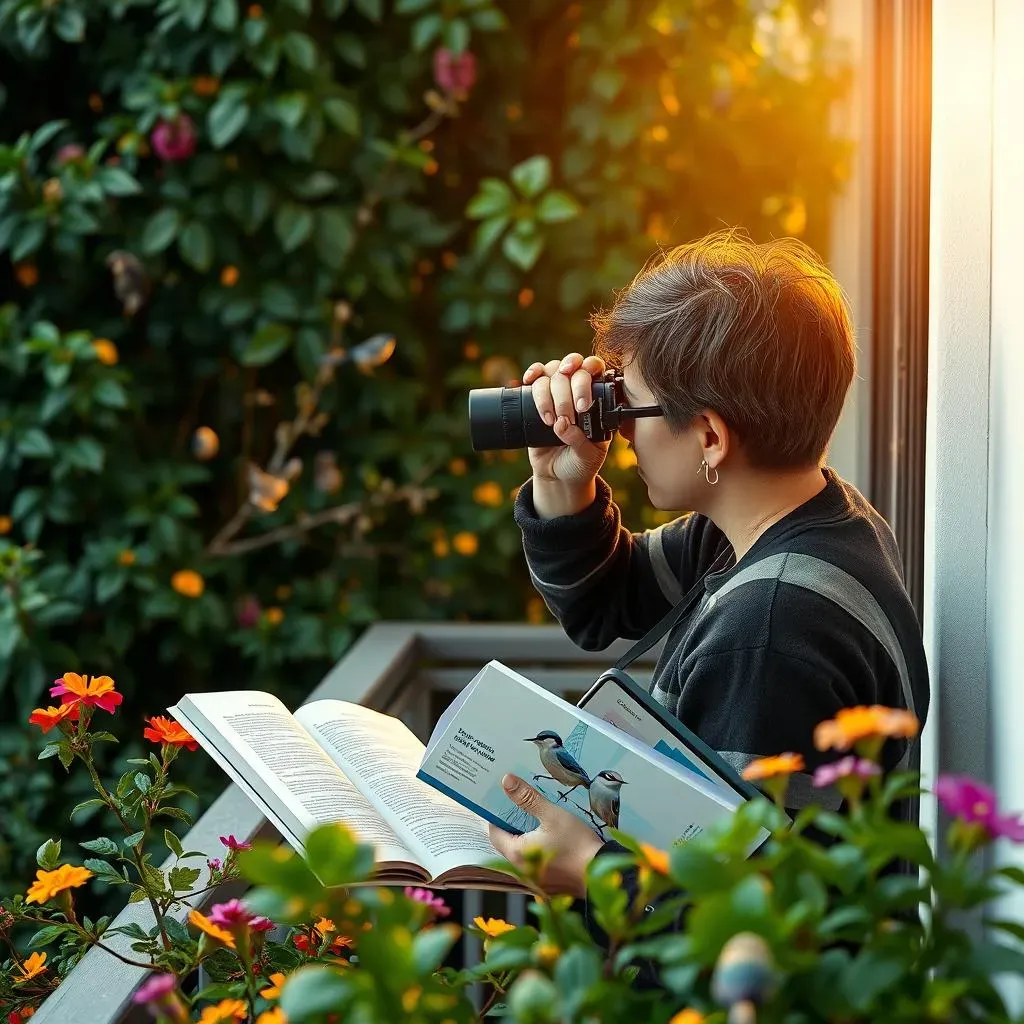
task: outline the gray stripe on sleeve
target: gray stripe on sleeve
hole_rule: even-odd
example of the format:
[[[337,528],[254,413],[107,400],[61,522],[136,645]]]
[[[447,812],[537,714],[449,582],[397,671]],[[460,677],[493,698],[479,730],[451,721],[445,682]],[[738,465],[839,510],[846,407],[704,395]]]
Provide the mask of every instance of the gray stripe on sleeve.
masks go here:
[[[584,584],[603,569],[614,556],[616,550],[614,546],[609,553],[595,568],[579,579],[569,584],[558,584],[545,581],[538,576],[531,565],[529,555],[525,550],[524,544],[524,552],[526,556],[527,566],[532,580],[539,589],[562,593],[570,591]]]
[[[660,526],[655,529],[645,532],[641,537],[641,541],[645,544],[653,571],[660,589],[667,600],[672,604],[678,603],[684,595],[680,582],[676,574],[672,569],[665,554],[663,535],[664,526]]]

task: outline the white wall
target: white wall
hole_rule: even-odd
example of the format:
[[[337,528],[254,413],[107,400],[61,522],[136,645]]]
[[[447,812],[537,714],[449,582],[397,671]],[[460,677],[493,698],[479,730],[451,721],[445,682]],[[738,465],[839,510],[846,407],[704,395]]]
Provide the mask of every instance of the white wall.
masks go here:
[[[933,5],[933,161],[929,397],[926,472],[926,590],[925,631],[933,677],[933,716],[925,735],[932,771],[968,772],[994,782],[1004,808],[1024,811],[1024,746],[1014,735],[1024,723],[1024,458],[1018,449],[1024,440],[1024,261],[1020,254],[1024,230],[1024,133],[1020,128],[1024,93],[1024,6],[1019,0],[941,0]],[[1000,858],[1018,856],[1015,850],[999,847]]]

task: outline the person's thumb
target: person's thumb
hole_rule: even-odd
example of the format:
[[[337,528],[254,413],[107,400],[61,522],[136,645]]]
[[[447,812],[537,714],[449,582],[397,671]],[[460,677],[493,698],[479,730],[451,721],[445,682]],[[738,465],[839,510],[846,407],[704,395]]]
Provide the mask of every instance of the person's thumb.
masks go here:
[[[539,819],[546,801],[542,794],[522,779],[513,774],[505,774],[502,779],[502,787],[510,799],[522,810]]]

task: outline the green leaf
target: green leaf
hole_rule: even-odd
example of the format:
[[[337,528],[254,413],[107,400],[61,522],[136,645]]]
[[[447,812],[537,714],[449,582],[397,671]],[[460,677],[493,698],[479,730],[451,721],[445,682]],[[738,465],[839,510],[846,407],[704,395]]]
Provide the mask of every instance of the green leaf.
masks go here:
[[[63,119],[59,119],[43,123],[33,134],[29,148],[29,153],[34,154],[40,151],[44,146],[55,138],[60,131],[68,125],[68,121]]]
[[[535,971],[524,973],[518,977],[509,990],[507,999],[511,1018],[517,1021],[549,1021],[554,1019],[551,1010],[559,1005],[559,993],[554,983],[545,975]]]
[[[340,207],[326,207],[316,212],[315,243],[317,254],[330,269],[337,270],[343,266],[348,255],[354,236],[353,228],[347,213]]]
[[[312,212],[306,207],[290,202],[284,202],[278,209],[275,219],[275,232],[285,252],[291,252],[298,248],[308,240],[312,234],[314,225],[314,218]]]
[[[54,870],[58,865],[60,860],[61,850],[61,839],[48,839],[36,850],[36,862],[39,867],[45,870]]]
[[[103,167],[97,173],[97,181],[107,194],[120,197],[138,194],[142,190],[139,182],[129,173],[120,167]]]
[[[433,973],[439,968],[459,937],[459,929],[453,925],[438,925],[424,930],[417,934],[413,942],[413,956],[417,971],[425,976]]]
[[[443,33],[443,40],[446,47],[454,54],[461,54],[468,46],[471,34],[468,22],[461,18],[456,18],[446,22]]]
[[[211,23],[218,29],[224,32],[231,32],[236,28],[238,20],[238,0],[214,0],[210,16]]]
[[[270,186],[261,180],[253,182],[236,182],[229,186],[224,195],[225,208],[243,228],[248,235],[254,234],[260,227],[269,215],[274,193]]]
[[[145,832],[140,830],[124,838],[122,842],[125,849],[130,849],[137,846],[144,839]],[[136,782],[140,777],[147,778],[141,774],[136,776]]]
[[[278,358],[290,345],[292,338],[292,331],[286,326],[279,323],[269,323],[260,328],[248,341],[240,355],[240,362],[246,366],[264,366]]]
[[[138,792],[144,794],[148,792],[151,787],[152,782],[149,776],[143,772],[135,773],[134,780],[134,785]]]
[[[213,237],[207,226],[199,221],[194,220],[189,222],[181,233],[178,240],[178,249],[184,261],[198,271],[205,272],[209,270],[213,260]]]
[[[103,471],[105,460],[105,449],[94,437],[79,436],[65,446],[63,454],[68,463],[76,468],[95,473],[99,473]]]
[[[289,976],[282,991],[279,1004],[287,1020],[298,1022],[305,1021],[336,1010],[348,991],[349,984],[344,977],[336,971],[321,965],[310,965],[298,969]]]
[[[21,231],[17,234],[17,240],[11,245],[11,262],[16,263],[21,261],[39,249],[46,236],[46,223],[41,220],[22,221]]]
[[[557,961],[554,972],[554,981],[559,990],[569,996],[575,995],[581,996],[601,979],[601,961],[596,948],[581,946],[573,946],[562,954]]]
[[[590,86],[592,91],[602,98],[610,102],[616,98],[625,84],[626,76],[620,69],[612,67],[604,67],[597,70],[590,78]]]
[[[314,172],[293,187],[295,194],[305,199],[319,199],[331,194],[337,190],[340,184],[338,178],[334,175],[325,171],[319,170]]]
[[[483,32],[500,31],[508,28],[509,24],[508,20],[502,11],[495,7],[491,7],[476,12],[471,15],[472,26]]]
[[[1013,974],[1024,975],[1024,950],[992,942],[982,941],[972,947],[967,959],[967,966],[976,973],[986,978],[1000,974]]]
[[[543,223],[557,223],[571,220],[580,215],[581,208],[574,198],[565,192],[555,190],[544,194],[537,205],[536,212],[537,219]]]
[[[54,453],[54,448],[52,442],[47,434],[39,428],[31,427],[21,433],[16,442],[16,449],[19,453],[27,458],[50,458]]]
[[[545,241],[538,235],[523,237],[512,232],[505,235],[502,242],[502,252],[513,264],[523,270],[528,270],[532,268],[543,251]]]
[[[368,876],[373,866],[372,848],[358,844],[350,832],[337,826],[321,826],[310,833],[305,842],[305,856],[310,869],[325,886],[340,886],[361,881]]]
[[[466,206],[466,215],[473,219],[480,219],[496,215],[504,215],[510,213],[515,203],[515,198],[512,191],[506,183],[497,178],[486,178],[481,181],[478,191]]]
[[[329,18],[337,18],[341,16],[347,8],[348,0],[322,0],[324,12]]]
[[[101,799],[97,798],[93,798],[77,803],[70,812],[69,817],[72,818],[80,811],[98,809],[106,806],[105,802]]]
[[[270,108],[274,116],[284,125],[293,129],[298,127],[306,113],[309,105],[309,97],[307,93],[299,91],[280,94],[271,102]]]
[[[394,13],[399,14],[414,14],[436,5],[439,0],[396,0],[394,7]]]
[[[368,63],[367,53],[365,44],[357,35],[350,33],[342,33],[334,39],[334,49],[343,61],[356,68],[365,69]]]
[[[179,866],[170,870],[168,874],[168,886],[175,892],[185,892],[191,890],[201,875],[201,869]]]
[[[181,215],[177,209],[170,207],[164,207],[150,217],[143,228],[140,246],[143,253],[152,254],[163,252],[176,238],[181,225]]]
[[[107,861],[96,858],[86,858],[82,864],[96,876],[98,880],[103,881],[109,884],[124,884],[126,879],[111,865]]]
[[[209,111],[207,122],[208,136],[215,149],[222,149],[235,139],[244,128],[250,116],[250,107],[236,92],[221,97]]]
[[[350,101],[341,97],[333,97],[323,102],[323,110],[328,119],[340,130],[352,136],[358,136],[360,131],[360,117],[358,108]]]
[[[92,840],[84,841],[79,844],[85,850],[105,856],[111,856],[119,854],[119,846],[114,841],[107,837],[99,837]]]
[[[71,926],[66,924],[58,924],[56,925],[48,925],[38,930],[30,939],[28,944],[30,948],[39,948],[50,944],[71,930]]]
[[[383,11],[383,5],[382,0],[354,0],[354,6],[370,20],[376,23],[381,21]]]
[[[318,56],[316,45],[309,36],[301,32],[291,31],[285,35],[283,43],[283,51],[285,56],[292,65],[304,71],[311,72],[315,70]]]
[[[172,854],[179,858],[183,856],[184,850],[179,837],[169,829],[164,829],[164,841],[165,845]]]
[[[866,1011],[877,998],[890,986],[902,977],[906,969],[902,958],[888,957],[881,953],[866,951],[856,956],[842,977],[842,983],[844,994],[853,1007],[860,1011]]]
[[[510,177],[514,185],[525,198],[534,198],[547,188],[551,179],[551,166],[550,159],[544,155],[536,155],[518,164],[511,169]]]
[[[509,216],[495,216],[482,221],[474,234],[473,241],[473,251],[479,255],[485,254],[502,234],[509,223]]]
[[[420,18],[413,25],[411,33],[411,44],[414,52],[423,52],[444,32],[445,20],[441,14],[431,14]]]
[[[93,389],[92,396],[97,403],[108,408],[125,408],[128,404],[127,394],[123,386],[117,381],[110,378],[104,378],[98,382]]]

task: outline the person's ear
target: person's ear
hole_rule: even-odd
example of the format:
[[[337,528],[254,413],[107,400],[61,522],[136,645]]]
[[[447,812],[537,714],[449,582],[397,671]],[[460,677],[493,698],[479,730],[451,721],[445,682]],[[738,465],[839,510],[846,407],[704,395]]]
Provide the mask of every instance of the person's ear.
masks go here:
[[[730,429],[722,417],[715,410],[706,409],[694,417],[693,426],[700,452],[700,456],[710,468],[715,469],[725,461],[733,441]]]

